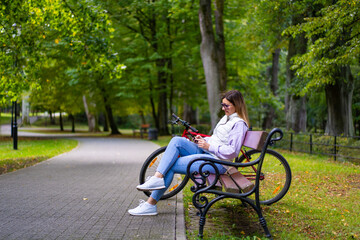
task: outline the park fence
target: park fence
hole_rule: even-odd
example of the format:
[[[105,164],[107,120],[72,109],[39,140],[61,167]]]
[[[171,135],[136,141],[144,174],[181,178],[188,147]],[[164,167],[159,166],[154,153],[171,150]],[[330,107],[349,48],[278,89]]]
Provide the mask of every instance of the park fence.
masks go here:
[[[332,157],[336,162],[337,160],[344,161],[349,161],[360,165],[360,137],[354,137],[334,136],[317,134],[303,133],[297,133],[285,132],[282,141],[276,142],[276,147],[287,150],[297,152],[302,152],[312,154],[326,155]]]

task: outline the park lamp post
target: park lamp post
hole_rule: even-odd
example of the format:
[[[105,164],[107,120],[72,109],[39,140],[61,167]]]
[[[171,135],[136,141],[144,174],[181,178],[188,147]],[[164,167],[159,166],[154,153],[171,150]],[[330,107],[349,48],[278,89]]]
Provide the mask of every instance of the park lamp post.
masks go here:
[[[12,102],[12,119],[11,130],[11,134],[13,138],[13,149],[16,150],[18,149],[18,134],[17,115],[17,100],[13,101]],[[20,36],[21,34],[21,24],[19,27],[15,22],[12,26],[14,30],[13,33],[12,37],[14,38]],[[14,66],[15,72],[17,68],[17,51],[15,46],[14,57]],[[16,76],[16,72],[15,73]]]
[[[13,101],[12,104],[12,115],[11,120],[12,118],[11,129],[11,135],[13,139],[13,149],[16,150],[18,149],[17,144],[18,146],[18,134],[17,117],[17,101]]]

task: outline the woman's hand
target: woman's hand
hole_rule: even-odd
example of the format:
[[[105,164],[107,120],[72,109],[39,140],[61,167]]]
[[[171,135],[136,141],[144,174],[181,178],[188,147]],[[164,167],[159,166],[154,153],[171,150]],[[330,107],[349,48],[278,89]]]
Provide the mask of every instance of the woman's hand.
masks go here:
[[[204,149],[207,150],[209,149],[210,145],[210,144],[206,142],[204,138],[203,138],[199,135],[198,134],[195,138],[195,143],[197,143],[199,147]]]

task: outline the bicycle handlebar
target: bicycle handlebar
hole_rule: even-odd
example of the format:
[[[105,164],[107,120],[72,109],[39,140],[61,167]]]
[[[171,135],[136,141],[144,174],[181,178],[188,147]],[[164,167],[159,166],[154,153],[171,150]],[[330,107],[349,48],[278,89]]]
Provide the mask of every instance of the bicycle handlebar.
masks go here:
[[[172,117],[175,119],[174,122],[175,123],[179,122],[188,129],[190,128],[192,131],[198,133],[199,131],[195,128],[190,125],[191,124],[181,119],[176,115],[173,112]]]

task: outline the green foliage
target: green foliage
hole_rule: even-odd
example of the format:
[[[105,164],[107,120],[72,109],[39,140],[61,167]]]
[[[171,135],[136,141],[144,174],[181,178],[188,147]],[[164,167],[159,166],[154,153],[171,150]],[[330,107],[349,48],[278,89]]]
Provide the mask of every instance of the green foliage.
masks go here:
[[[48,16],[46,23],[49,27],[43,36],[43,48],[39,49],[43,54],[41,70],[38,76],[40,80],[41,88],[32,91],[32,107],[37,108],[54,111],[65,111],[72,114],[82,111],[82,95],[88,95],[89,101],[99,102],[98,107],[102,106],[102,97],[105,93],[110,102],[116,95],[116,88],[114,88],[114,81],[121,78],[124,65],[120,64],[118,55],[112,48],[111,40],[114,30],[106,12],[101,6],[92,1],[50,1],[47,9],[57,18]]]
[[[285,28],[289,16],[285,14],[284,3],[276,1],[246,1],[241,5],[229,4],[230,8],[235,8],[237,17],[226,23],[227,54],[228,68],[229,73],[228,84],[228,89],[237,89],[243,92],[248,108],[252,127],[261,127],[263,115],[267,110],[265,104],[271,105],[276,111],[280,120],[284,107],[284,101],[286,89],[280,87],[276,96],[271,93],[269,83],[269,74],[268,70],[271,65],[273,51],[278,48],[283,48],[286,41],[287,40],[281,37],[281,33]],[[279,81],[285,84],[285,56],[281,54],[280,64]],[[280,124],[281,122],[275,123]]]
[[[325,1],[317,1],[324,5],[316,16],[306,18],[306,22],[302,24],[290,27],[285,33],[295,35],[304,32],[309,40],[309,49],[307,53],[294,59],[294,64],[293,69],[297,69],[297,74],[307,80],[305,87],[301,91],[302,95],[306,93],[311,89],[315,89],[335,81],[334,74],[338,66],[351,65],[358,65],[358,58],[360,51],[360,47],[359,42],[360,38],[359,34],[360,26],[359,21],[360,5],[359,1],[355,1],[339,0],[334,3]]]
[[[0,11],[0,99],[3,103],[20,98],[23,93],[32,93],[31,106],[41,109],[77,113],[83,111],[81,97],[85,94],[94,113],[104,112],[106,102],[112,107],[115,115],[142,114],[149,116],[158,111],[159,103],[164,102],[180,115],[185,104],[199,110],[201,119],[205,119],[208,111],[205,82],[199,50],[201,40],[198,22],[198,2],[185,0],[173,1],[162,0],[148,1],[49,0],[29,1],[18,0],[10,1],[2,0]],[[284,113],[286,94],[291,93],[308,94],[308,125],[313,129],[324,128],[326,119],[326,102],[322,93],[323,86],[334,81],[332,74],[336,66],[351,65],[352,74],[358,77],[359,36],[359,1],[332,1],[327,0],[307,1],[261,1],[257,0],[237,1],[225,1],[224,18],[228,80],[228,89],[237,89],[244,93],[253,127],[260,127],[269,105],[276,110],[275,126],[285,126]],[[289,88],[286,84],[286,59],[288,38],[306,33],[310,49],[305,55],[295,57],[293,69],[297,69],[297,81]],[[269,83],[269,70],[272,64],[272,53],[277,49],[281,49],[279,76],[279,89],[275,95],[271,93]],[[353,107],[354,120],[358,121],[359,103],[357,91],[359,86],[356,78]],[[292,27],[295,21],[304,23]],[[166,100],[160,97],[166,92]]]
[[[44,30],[45,26],[40,8],[44,1],[28,2],[30,1],[13,0],[15,1],[1,1],[0,10],[0,71],[1,75],[0,90],[0,100],[3,104],[7,99],[16,100],[23,90],[37,87],[37,82],[30,78],[36,74],[37,67],[36,60],[41,57],[37,51],[40,45],[42,36],[41,34]]]
[[[3,101],[19,98],[22,92],[30,89],[33,93],[34,106],[42,105],[43,108],[69,111],[71,113],[78,112],[79,108],[73,108],[75,102],[81,102],[78,97],[74,99],[70,96],[81,96],[80,92],[85,88],[90,91],[94,89],[99,93],[99,84],[105,92],[113,89],[115,79],[121,78],[124,67],[120,62],[116,52],[112,50],[112,41],[114,30],[106,12],[96,1],[73,1],[47,0],[32,2],[16,0],[3,2],[0,14],[2,16],[0,41],[1,49],[0,61],[2,64],[0,69],[1,74],[0,93]],[[116,94],[109,92],[108,96],[115,96]]]
[[[173,105],[180,107],[185,102],[195,107],[201,105],[206,95],[204,81],[201,71],[201,66],[199,51],[199,32],[197,14],[197,4],[189,1],[156,1],[147,3],[143,1],[123,1],[119,2],[108,2],[109,16],[117,27],[115,34],[116,44],[120,56],[127,68],[126,73],[118,84],[121,85],[118,95],[133,103],[135,98],[138,104],[130,104],[129,113],[137,113],[141,111],[148,115],[153,109],[157,110],[157,104],[161,101],[158,96],[164,91]],[[162,73],[166,73],[166,85],[159,81],[159,77]],[[159,61],[167,61],[171,58],[171,66],[169,62],[163,66],[159,66]],[[149,98],[153,101],[152,106]]]
[[[307,107],[307,124],[308,132],[320,132],[325,129],[325,125],[327,118],[326,98],[324,92],[311,92],[307,94],[308,98]]]

